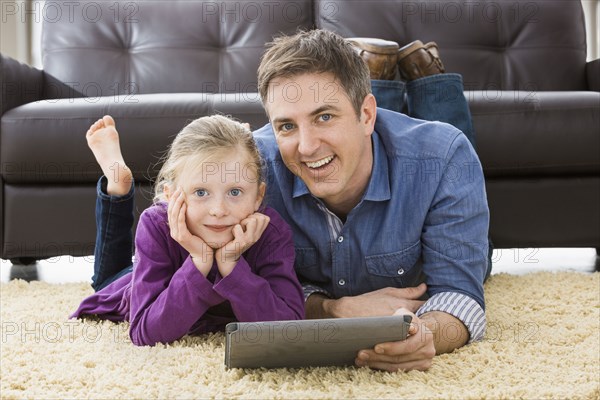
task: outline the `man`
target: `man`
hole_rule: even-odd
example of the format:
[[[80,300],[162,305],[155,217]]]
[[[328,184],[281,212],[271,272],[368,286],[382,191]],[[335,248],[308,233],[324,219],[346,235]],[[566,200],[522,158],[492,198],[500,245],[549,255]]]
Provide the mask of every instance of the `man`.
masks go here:
[[[371,93],[369,69],[349,42],[331,32],[315,30],[276,39],[264,55],[258,73],[259,89],[270,123],[255,133],[267,165],[269,176],[267,202],[286,219],[293,229],[296,251],[296,271],[304,285],[307,318],[375,316],[410,313],[414,316],[411,334],[406,341],[379,344],[372,350],[359,351],[356,365],[392,371],[429,368],[435,355],[451,351],[483,336],[485,329],[483,282],[488,270],[488,230],[489,218],[482,169],[476,154],[463,133],[451,125],[414,119],[402,114],[377,108],[376,99]],[[416,78],[414,88],[433,83],[438,90],[453,77],[443,74]],[[425,90],[429,97],[441,94]]]

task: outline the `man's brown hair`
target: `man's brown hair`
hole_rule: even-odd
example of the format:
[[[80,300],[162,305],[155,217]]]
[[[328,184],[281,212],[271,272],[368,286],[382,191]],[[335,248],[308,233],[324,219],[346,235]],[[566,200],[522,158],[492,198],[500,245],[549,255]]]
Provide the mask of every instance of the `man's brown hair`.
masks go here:
[[[360,117],[360,109],[366,95],[371,92],[369,69],[354,48],[344,38],[332,32],[324,30],[311,30],[309,31],[302,31],[292,36],[282,36],[275,38],[273,42],[267,43],[267,49],[263,55],[258,70],[258,88],[265,110],[267,106],[269,86],[272,80],[278,78],[289,78],[303,74],[316,73],[331,73],[347,94],[353,106],[358,117]]]

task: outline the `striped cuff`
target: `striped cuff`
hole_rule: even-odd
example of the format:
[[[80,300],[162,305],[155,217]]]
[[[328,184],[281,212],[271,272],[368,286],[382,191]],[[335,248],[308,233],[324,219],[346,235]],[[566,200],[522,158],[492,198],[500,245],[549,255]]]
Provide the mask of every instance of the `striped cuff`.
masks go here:
[[[457,292],[444,292],[433,295],[417,312],[416,315],[419,316],[425,313],[433,311],[440,311],[445,312],[459,319],[466,327],[470,336],[469,343],[481,340],[485,334],[486,324],[486,316],[484,310],[475,300],[468,296]]]
[[[332,298],[331,294],[329,293],[325,290],[317,286],[309,284],[304,284],[302,285],[304,296],[304,301],[306,302],[309,296],[315,293],[320,293],[330,298]]]

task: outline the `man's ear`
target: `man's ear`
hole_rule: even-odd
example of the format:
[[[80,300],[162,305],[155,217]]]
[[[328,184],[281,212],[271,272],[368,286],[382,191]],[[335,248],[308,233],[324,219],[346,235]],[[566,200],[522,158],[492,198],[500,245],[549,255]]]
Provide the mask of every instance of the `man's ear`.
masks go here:
[[[373,94],[369,93],[365,98],[361,107],[361,118],[360,122],[365,128],[365,132],[367,135],[371,135],[374,129],[375,122],[376,118],[377,108],[376,100]]]
[[[257,211],[260,207],[264,199],[266,191],[266,183],[262,181],[259,185],[257,199],[255,205],[255,211]]]

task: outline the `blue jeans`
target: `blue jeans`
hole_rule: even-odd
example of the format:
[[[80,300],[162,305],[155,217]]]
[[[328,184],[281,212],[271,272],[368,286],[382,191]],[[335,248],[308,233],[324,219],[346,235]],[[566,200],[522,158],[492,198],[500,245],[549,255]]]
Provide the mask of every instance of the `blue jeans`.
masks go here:
[[[412,117],[424,120],[445,122],[454,126],[463,132],[475,149],[475,139],[471,116],[467,101],[464,95],[462,76],[458,74],[447,73],[428,76],[405,83],[401,81],[371,80],[372,92],[376,99],[378,107],[405,113]],[[493,244],[489,238],[488,265],[485,280],[491,275]]]
[[[413,80],[406,83],[399,81],[371,80],[371,88],[379,107],[403,113],[415,118],[431,121],[439,121],[449,123],[462,131],[475,148],[475,141],[470,111],[463,93],[463,84],[461,75],[457,74],[446,73],[433,75]]]
[[[134,219],[134,187],[133,183],[129,193],[124,196],[111,196],[106,193],[107,179],[103,176],[99,180],[97,186],[97,194],[95,215],[96,219],[96,236],[94,256],[94,274],[92,278],[92,287],[98,291],[122,276],[132,272],[133,239],[132,230]]]

